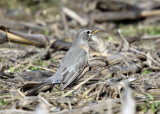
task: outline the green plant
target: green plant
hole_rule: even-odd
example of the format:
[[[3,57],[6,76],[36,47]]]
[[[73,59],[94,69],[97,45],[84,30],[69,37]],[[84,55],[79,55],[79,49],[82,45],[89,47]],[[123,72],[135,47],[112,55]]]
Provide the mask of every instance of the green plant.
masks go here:
[[[34,61],[34,63],[41,66],[46,67],[46,63],[42,61]]]
[[[114,40],[111,35],[108,37],[109,42],[110,41],[114,41]]]
[[[145,100],[146,105],[147,106],[143,107],[144,112],[147,112],[148,109],[151,109],[152,113],[155,114],[158,110],[159,107],[160,109],[160,102],[156,102],[155,103],[154,98],[151,94],[147,93],[146,96],[147,94],[147,98]]]
[[[32,71],[38,70],[42,70],[40,68],[33,66],[32,65],[29,69]]]
[[[112,77],[110,74],[108,75],[107,76],[106,74],[105,79],[108,79]]]
[[[65,92],[61,91],[58,93],[58,96],[62,96],[64,93]]]
[[[44,32],[45,35],[49,35],[50,33],[50,31],[46,30]]]
[[[14,72],[14,68],[12,66],[10,69],[10,72]]]
[[[142,74],[150,74],[151,72],[151,70],[147,69],[149,70],[145,70],[140,73]]]
[[[0,98],[0,102],[2,106],[3,104],[3,106],[7,104],[6,101],[3,101],[5,100]]]
[[[50,58],[49,61],[52,63],[56,63],[58,61],[54,58]]]

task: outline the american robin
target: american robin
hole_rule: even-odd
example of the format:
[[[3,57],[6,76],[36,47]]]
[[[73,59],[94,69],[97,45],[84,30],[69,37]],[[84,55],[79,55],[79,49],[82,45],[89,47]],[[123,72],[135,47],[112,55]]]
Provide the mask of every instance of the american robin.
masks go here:
[[[61,84],[60,87],[61,90],[65,89],[68,85],[72,83],[82,72],[86,66],[88,62],[89,52],[89,46],[88,42],[92,35],[93,34],[99,31],[100,30],[95,30],[83,29],[78,32],[73,42],[71,47],[65,55],[60,64],[60,66],[56,73],[52,76],[43,82],[39,84],[35,87],[34,87],[28,91],[28,94],[32,93],[43,87],[47,85]]]

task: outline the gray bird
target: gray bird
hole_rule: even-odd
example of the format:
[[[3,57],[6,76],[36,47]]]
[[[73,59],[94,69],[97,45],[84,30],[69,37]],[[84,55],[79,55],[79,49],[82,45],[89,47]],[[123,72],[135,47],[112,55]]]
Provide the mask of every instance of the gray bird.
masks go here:
[[[71,84],[74,80],[78,78],[78,77],[82,72],[86,66],[88,62],[89,54],[89,46],[88,42],[92,35],[93,34],[97,32],[98,32],[98,30],[94,30],[84,29],[78,32],[73,42],[71,47],[65,55],[63,59],[60,64],[60,66],[56,73],[52,76],[43,82],[34,87],[28,91],[28,95],[47,85],[61,84],[60,87],[61,90],[65,89],[67,86]]]

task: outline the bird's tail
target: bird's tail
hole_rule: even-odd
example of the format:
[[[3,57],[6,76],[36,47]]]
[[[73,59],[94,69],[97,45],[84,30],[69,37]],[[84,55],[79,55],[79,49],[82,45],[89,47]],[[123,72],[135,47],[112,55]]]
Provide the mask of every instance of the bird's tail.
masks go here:
[[[49,83],[47,82],[43,82],[39,84],[27,91],[27,96],[30,96],[36,93],[36,91],[40,89],[45,86],[49,85]]]

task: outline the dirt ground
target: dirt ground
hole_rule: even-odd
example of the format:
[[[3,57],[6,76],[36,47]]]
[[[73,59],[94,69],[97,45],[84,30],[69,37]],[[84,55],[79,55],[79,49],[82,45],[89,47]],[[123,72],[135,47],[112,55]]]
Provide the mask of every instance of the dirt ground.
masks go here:
[[[147,1],[143,0],[125,1],[127,0],[117,1],[93,0],[48,0],[47,2],[43,0],[28,1],[12,0],[0,1],[0,87],[0,114],[17,114],[21,113],[26,114],[69,113],[68,114],[82,113],[89,114],[87,113],[98,114],[104,113],[113,114],[118,113],[129,114],[142,114],[144,113],[149,114],[160,113],[160,25],[160,0],[155,0]],[[39,90],[32,96],[27,96],[27,91],[54,74],[57,70],[63,57],[70,47],[73,40],[77,32],[82,28],[97,29],[101,31],[94,35],[93,35],[89,42],[90,52],[88,69],[81,74],[81,78],[63,90],[60,90],[60,85],[56,84],[53,88],[47,86]]]

